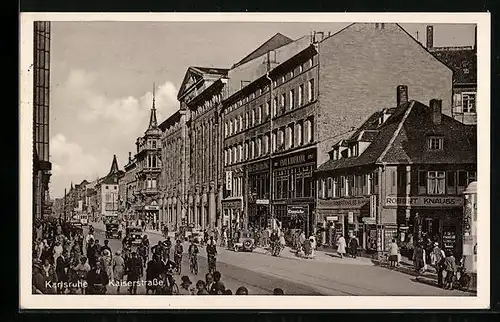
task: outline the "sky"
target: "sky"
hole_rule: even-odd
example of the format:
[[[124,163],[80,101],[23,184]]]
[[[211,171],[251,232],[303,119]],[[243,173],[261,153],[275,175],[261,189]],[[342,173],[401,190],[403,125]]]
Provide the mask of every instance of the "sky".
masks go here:
[[[52,167],[50,194],[52,198],[62,197],[65,189],[84,180],[91,181],[107,174],[111,166],[113,155],[117,156],[118,164],[121,169],[128,162],[128,152],[135,152],[135,141],[147,129],[151,106],[153,85],[155,85],[157,116],[160,123],[178,109],[177,94],[187,68],[193,66],[229,68],[278,32],[292,39],[297,39],[315,30],[336,32],[348,24],[342,23],[290,23],[178,22],[53,22],[51,39],[50,156]],[[434,46],[468,46],[474,44],[474,25],[434,25]],[[425,45],[425,24],[399,24],[410,34]]]

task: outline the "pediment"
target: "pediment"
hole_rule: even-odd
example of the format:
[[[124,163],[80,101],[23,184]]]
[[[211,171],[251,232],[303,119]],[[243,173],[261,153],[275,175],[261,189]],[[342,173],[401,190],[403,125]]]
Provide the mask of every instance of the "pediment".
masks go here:
[[[203,75],[197,71],[190,67],[186,72],[182,83],[180,87],[180,89],[178,93],[178,98],[180,97],[202,78],[203,78]]]

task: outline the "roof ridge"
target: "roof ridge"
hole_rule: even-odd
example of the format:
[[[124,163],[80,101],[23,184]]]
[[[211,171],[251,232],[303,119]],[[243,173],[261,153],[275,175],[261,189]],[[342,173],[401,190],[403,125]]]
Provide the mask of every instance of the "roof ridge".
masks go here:
[[[380,156],[376,161],[376,163],[382,163],[382,160],[392,146],[395,140],[399,134],[402,128],[402,127],[409,115],[414,106],[415,102],[416,101],[412,100],[410,105],[403,116],[398,126],[391,139],[384,150]]]

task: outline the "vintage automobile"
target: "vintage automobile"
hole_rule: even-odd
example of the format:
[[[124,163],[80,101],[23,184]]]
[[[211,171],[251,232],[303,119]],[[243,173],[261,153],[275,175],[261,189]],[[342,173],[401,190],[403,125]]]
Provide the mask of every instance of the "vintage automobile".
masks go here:
[[[105,232],[106,238],[113,238],[122,239],[122,233],[119,229],[119,224],[117,223],[110,223],[106,224],[106,234]]]
[[[83,229],[82,224],[78,221],[71,221],[69,224],[69,228],[72,233],[83,233]]]
[[[127,227],[126,230],[126,237],[127,235],[130,239],[131,237],[131,243],[134,244],[139,244],[141,243],[143,239],[143,235],[142,230],[140,227]]]
[[[236,252],[240,251],[247,252],[252,252],[255,247],[255,237],[253,232],[249,231],[242,231],[237,241],[233,243],[233,250]]]

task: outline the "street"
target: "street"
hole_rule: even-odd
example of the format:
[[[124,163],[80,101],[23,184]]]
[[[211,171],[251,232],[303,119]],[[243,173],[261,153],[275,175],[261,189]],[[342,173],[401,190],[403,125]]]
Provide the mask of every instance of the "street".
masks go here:
[[[278,257],[273,257],[267,254],[255,253],[238,253],[218,247],[217,268],[227,289],[231,289],[234,293],[238,287],[245,286],[251,295],[261,295],[272,294],[274,288],[282,288],[286,295],[318,295],[341,296],[351,295],[378,296],[388,295],[395,296],[467,296],[470,294],[457,290],[450,291],[417,282],[414,277],[406,274],[384,268],[371,265],[358,265],[347,258],[345,263],[330,263],[318,261],[293,259]],[[194,286],[197,281],[204,278],[207,271],[207,261],[204,248],[200,246],[199,267],[199,272],[197,276],[190,273],[188,260],[186,252],[189,244],[185,243],[181,276],[188,275]],[[95,236],[102,245],[105,238],[103,229],[95,225]],[[111,239],[109,244],[113,252],[121,248],[121,241],[117,239]],[[150,245],[155,245],[163,237],[156,234],[148,234]],[[145,287],[141,285],[138,289],[138,294],[145,294]],[[116,289],[108,286],[108,294],[116,294]],[[175,276],[178,284],[180,284],[180,276]],[[120,294],[127,292],[122,288]]]

